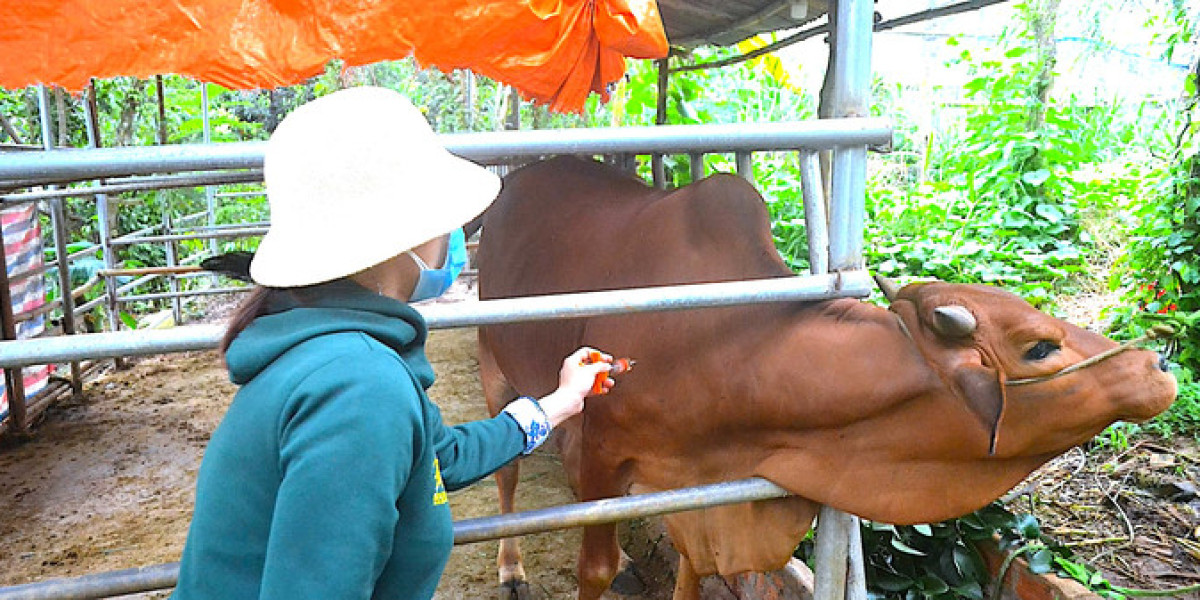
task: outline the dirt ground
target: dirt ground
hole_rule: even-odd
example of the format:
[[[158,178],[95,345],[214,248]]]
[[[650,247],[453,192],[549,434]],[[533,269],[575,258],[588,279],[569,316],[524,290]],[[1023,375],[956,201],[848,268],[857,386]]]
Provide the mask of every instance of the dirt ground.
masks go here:
[[[195,352],[138,359],[126,370],[109,370],[86,384],[82,397],[60,403],[49,410],[30,440],[0,444],[0,586],[179,561],[192,511],[195,477],[209,436],[222,417],[235,391],[216,352]],[[487,417],[477,373],[474,329],[433,330],[427,350],[439,378],[429,394],[439,405],[447,422],[453,423]],[[575,562],[580,536],[578,529],[524,537],[522,548],[530,583],[548,599],[575,598]],[[455,547],[435,598],[447,599],[493,597],[497,586],[496,541]],[[555,453],[541,449],[522,461],[518,511],[572,503],[573,499]],[[455,520],[497,514],[495,481],[489,477],[470,488],[450,495]],[[631,600],[659,598],[669,591],[663,581],[644,596],[622,596]],[[133,596],[160,599],[166,591]]]
[[[84,395],[51,408],[30,440],[0,444],[0,586],[178,561],[192,510],[194,478],[210,433],[218,423],[234,391],[215,352],[201,352],[142,358],[123,370],[108,370],[86,384]],[[1111,582],[1134,587],[1172,587],[1200,582],[1200,503],[1195,496],[1200,456],[1194,444],[1172,447],[1146,442],[1107,454],[1072,451],[1041,470],[1009,496],[1013,510],[1033,508],[1046,531],[1104,569]],[[430,394],[439,404],[448,423],[486,417],[476,369],[474,329],[433,331],[427,348],[439,378]],[[573,598],[576,587],[574,566],[580,535],[576,529],[526,537],[522,544],[527,570],[534,588],[550,599]],[[496,542],[456,547],[436,596],[441,599],[494,597]],[[517,508],[524,510],[572,502],[555,454],[541,450],[523,462]],[[670,580],[662,550],[647,536],[629,536],[628,531],[654,528],[638,524],[625,530],[630,550],[652,585],[645,596],[621,596],[628,600],[669,597]],[[491,478],[450,497],[456,520],[496,514],[495,485]],[[135,596],[160,599],[166,591]]]

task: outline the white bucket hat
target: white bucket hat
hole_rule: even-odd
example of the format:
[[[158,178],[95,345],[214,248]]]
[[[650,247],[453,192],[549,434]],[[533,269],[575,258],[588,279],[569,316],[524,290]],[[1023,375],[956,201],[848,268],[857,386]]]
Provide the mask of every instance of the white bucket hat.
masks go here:
[[[259,284],[272,287],[294,287],[316,284],[357,273],[455,229],[483,211],[494,200],[500,189],[500,178],[480,166],[450,154],[438,140],[423,115],[401,94],[384,88],[360,87],[335,92],[299,107],[282,121],[266,145],[264,171],[272,223],[250,266],[251,276]]]

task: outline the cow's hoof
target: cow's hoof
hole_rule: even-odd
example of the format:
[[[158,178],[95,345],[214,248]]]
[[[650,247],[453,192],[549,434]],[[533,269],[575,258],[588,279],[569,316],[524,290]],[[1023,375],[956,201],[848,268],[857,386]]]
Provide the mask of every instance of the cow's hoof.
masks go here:
[[[501,583],[498,595],[498,600],[538,600],[538,596],[534,592],[527,582],[523,580],[514,580]]]
[[[624,568],[621,569],[610,584],[610,590],[621,595],[636,595],[643,594],[647,588],[635,571],[631,563]]]

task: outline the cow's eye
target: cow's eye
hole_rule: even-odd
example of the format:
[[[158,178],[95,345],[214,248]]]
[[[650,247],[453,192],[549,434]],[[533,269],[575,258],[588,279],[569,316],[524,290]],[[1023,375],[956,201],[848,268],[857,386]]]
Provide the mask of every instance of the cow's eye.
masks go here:
[[[1025,353],[1024,358],[1029,361],[1037,361],[1045,359],[1051,354],[1059,350],[1060,346],[1054,342],[1043,340],[1038,342]]]

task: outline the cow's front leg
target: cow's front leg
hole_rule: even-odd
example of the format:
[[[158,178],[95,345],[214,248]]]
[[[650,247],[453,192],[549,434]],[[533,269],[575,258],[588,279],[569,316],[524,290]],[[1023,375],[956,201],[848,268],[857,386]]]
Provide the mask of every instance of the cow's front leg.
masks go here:
[[[479,333],[478,359],[482,386],[490,415],[495,416],[517,396],[515,389],[510,385],[498,366],[487,342],[484,330]],[[522,562],[518,538],[505,538],[500,541],[497,560],[500,583],[500,596],[506,600],[525,600],[531,596]],[[508,514],[514,511],[515,492],[519,478],[519,461],[514,461],[494,473],[498,492],[498,503],[501,514]]]
[[[519,537],[500,539],[497,561],[501,590],[501,598],[515,600],[526,600],[531,597],[519,545]],[[494,473],[498,489],[500,514],[508,514],[513,512],[515,491],[519,477],[519,461],[514,461]]]
[[[604,524],[584,528],[582,545],[578,562],[579,600],[596,600],[606,591],[618,572],[620,564],[620,553],[615,524]]]

